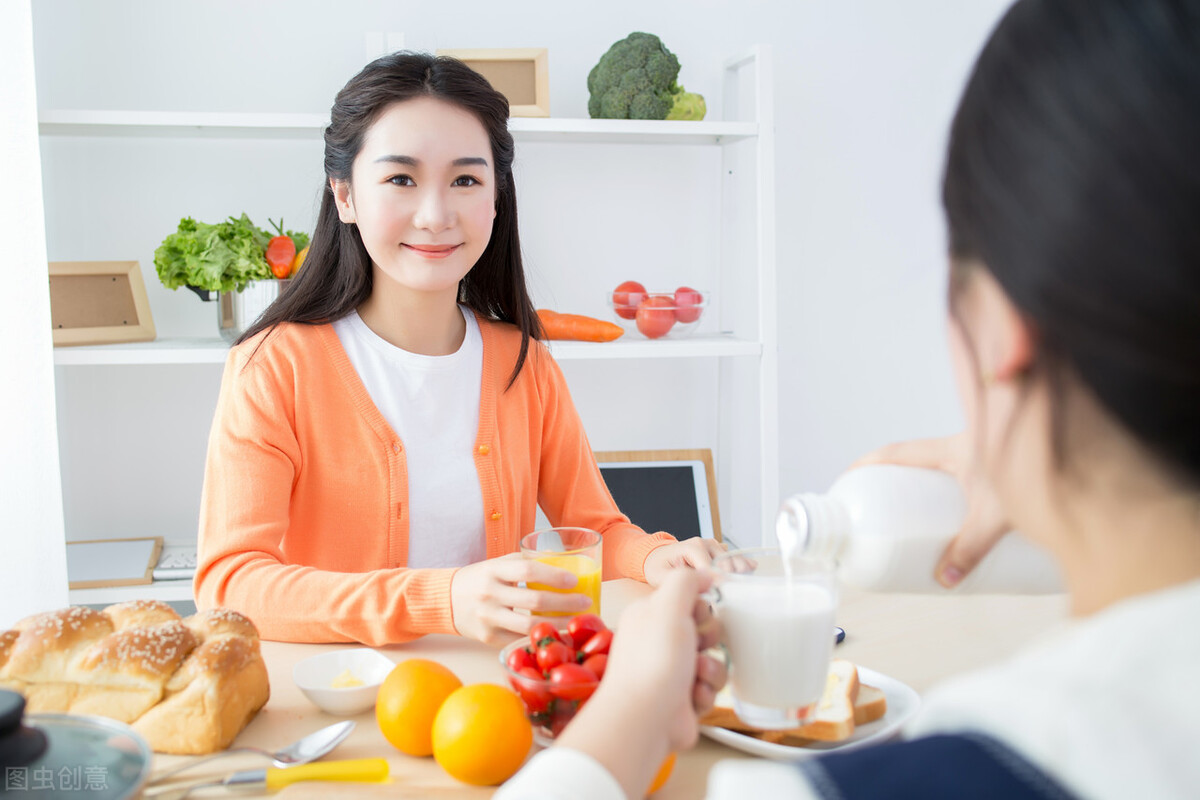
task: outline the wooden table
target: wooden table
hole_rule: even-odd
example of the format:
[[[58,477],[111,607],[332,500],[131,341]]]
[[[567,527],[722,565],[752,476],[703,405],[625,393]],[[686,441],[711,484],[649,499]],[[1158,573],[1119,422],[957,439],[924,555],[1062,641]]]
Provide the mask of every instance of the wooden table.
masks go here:
[[[921,693],[948,676],[998,661],[1062,622],[1066,616],[1066,597],[879,595],[843,590],[837,619],[848,635],[835,654],[907,683]],[[390,747],[379,731],[371,710],[354,718],[358,724],[353,734],[329,758],[386,757],[391,764],[391,784],[377,785],[302,783],[285,788],[277,796],[284,800],[337,797],[370,798],[486,798],[495,790],[464,785],[449,777],[432,758],[411,758]],[[304,697],[292,681],[291,670],[297,661],[319,652],[343,648],[348,645],[312,645],[263,642],[263,652],[270,676],[271,699],[234,743],[276,749],[341,718],[321,712]],[[496,647],[453,636],[428,636],[410,643],[378,649],[396,662],[411,657],[433,658],[453,670],[465,684],[480,682],[505,683]],[[696,748],[680,755],[670,782],[655,795],[655,800],[673,800],[704,797],[708,769],[719,759],[753,757],[702,737]],[[616,580],[602,585],[602,617],[612,626],[628,603],[650,591],[648,586],[629,580]],[[195,776],[224,775],[233,770],[267,766],[263,758],[238,754],[193,771]],[[181,763],[182,757],[159,756],[155,769]]]

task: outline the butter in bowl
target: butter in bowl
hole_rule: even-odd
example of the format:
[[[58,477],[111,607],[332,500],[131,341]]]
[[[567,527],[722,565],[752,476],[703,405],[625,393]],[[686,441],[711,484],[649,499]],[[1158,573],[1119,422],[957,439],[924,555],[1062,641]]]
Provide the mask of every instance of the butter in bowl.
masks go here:
[[[296,663],[293,668],[293,680],[307,698],[323,711],[335,715],[354,715],[373,709],[379,687],[396,664],[378,651],[368,648],[350,648],[320,653]]]

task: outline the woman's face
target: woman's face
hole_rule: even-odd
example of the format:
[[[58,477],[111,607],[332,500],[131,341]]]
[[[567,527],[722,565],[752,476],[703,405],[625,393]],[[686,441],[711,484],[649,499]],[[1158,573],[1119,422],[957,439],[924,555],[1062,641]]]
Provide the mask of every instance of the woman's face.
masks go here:
[[[373,265],[375,286],[391,281],[412,292],[457,294],[458,283],[477,262],[489,242],[496,213],[495,171],[488,134],[478,119],[461,107],[436,98],[422,97],[390,105],[367,131],[362,148],[353,164],[351,181],[333,181],[341,221],[355,223]]]

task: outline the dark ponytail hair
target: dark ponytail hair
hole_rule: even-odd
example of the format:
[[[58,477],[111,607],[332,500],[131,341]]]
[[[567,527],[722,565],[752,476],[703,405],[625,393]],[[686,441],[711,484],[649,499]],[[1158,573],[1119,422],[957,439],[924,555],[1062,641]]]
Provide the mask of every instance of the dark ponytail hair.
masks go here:
[[[464,108],[478,119],[488,134],[495,166],[497,199],[492,236],[480,259],[459,284],[459,301],[485,317],[515,324],[522,332],[521,348],[508,385],[516,379],[527,357],[530,338],[542,338],[542,329],[526,287],[519,240],[515,188],[512,169],[515,152],[513,139],[507,127],[509,102],[479,74],[457,59],[421,53],[399,52],[376,59],[350,80],[336,96],[329,126],[325,129],[324,184],[321,206],[305,263],[288,289],[238,340],[238,344],[282,322],[317,324],[338,320],[363,303],[372,291],[371,262],[356,225],[340,222],[329,179],[348,180],[368,129],[392,104],[419,97],[434,97]]]
[[[1061,458],[1062,388],[1076,378],[1134,435],[1192,485],[1200,482],[1200,4],[1192,0],[1020,0],[1008,11],[979,56],[952,124],[943,187],[952,262],[983,264],[1036,331],[1038,352],[1032,367],[1046,376],[1052,391],[1055,452]]]

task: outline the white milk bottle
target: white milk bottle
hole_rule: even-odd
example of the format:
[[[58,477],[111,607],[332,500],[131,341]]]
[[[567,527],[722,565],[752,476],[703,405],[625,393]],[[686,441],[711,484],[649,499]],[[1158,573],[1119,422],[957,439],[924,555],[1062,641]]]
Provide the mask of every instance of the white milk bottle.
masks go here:
[[[1057,566],[1048,553],[1012,531],[1004,537],[958,587],[948,590],[935,581],[934,570],[945,547],[960,529],[966,513],[966,500],[955,478],[943,471],[896,465],[871,465],[852,469],[838,478],[826,494],[803,493],[790,496],[782,505],[776,527],[782,543],[790,539],[801,554],[834,558],[838,563],[838,575],[846,584],[871,591],[922,593],[1000,593],[1031,594],[1060,592],[1064,589]]]

